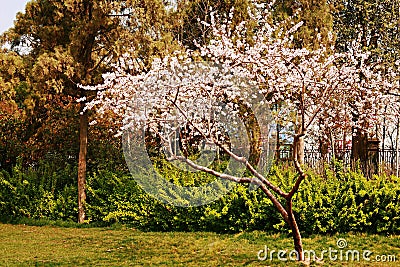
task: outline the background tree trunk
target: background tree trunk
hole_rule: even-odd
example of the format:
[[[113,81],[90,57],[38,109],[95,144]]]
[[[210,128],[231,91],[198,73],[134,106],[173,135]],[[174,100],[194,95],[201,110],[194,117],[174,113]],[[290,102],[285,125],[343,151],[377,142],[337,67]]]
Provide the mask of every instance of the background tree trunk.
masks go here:
[[[297,124],[295,133],[298,137],[296,138],[298,139],[293,142],[294,149],[293,150],[293,156],[301,166],[304,165],[305,151],[305,141],[304,139],[305,135],[304,126],[304,119],[303,112],[299,112],[297,118]]]
[[[78,173],[78,223],[84,223],[85,218],[86,214],[85,212],[86,200],[86,166],[87,164],[86,159],[87,155],[88,133],[88,113],[82,111],[86,103],[81,103],[80,124],[79,144],[80,144],[79,150]]]
[[[400,150],[399,146],[400,144],[400,118],[399,118],[397,123],[397,127],[396,144],[396,176],[399,177],[399,172],[400,156],[399,154]]]
[[[352,146],[351,157],[354,168],[357,161],[360,161],[360,166],[362,171],[366,174],[367,169],[368,149],[368,137],[366,133],[362,133],[358,129],[353,136],[352,141]]]

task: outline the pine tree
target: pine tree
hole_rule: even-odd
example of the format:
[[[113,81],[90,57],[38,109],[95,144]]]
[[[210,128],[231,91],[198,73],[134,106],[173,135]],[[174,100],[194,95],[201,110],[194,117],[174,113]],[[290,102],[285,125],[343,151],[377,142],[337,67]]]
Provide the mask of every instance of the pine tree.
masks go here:
[[[286,27],[289,28],[293,26],[293,23],[297,23],[301,21],[304,23],[300,29],[294,33],[294,46],[297,48],[307,48],[312,50],[319,49],[323,45],[328,47],[333,44],[334,40],[331,34],[333,25],[333,18],[332,16],[333,6],[326,1],[310,0],[276,0],[274,7],[274,19],[278,21],[283,21],[289,17],[293,18]]]
[[[85,219],[87,153],[89,113],[84,109],[86,100],[93,96],[78,85],[96,84],[102,81],[102,73],[111,68],[111,63],[119,64],[118,59],[123,54],[130,54],[144,70],[150,63],[153,56],[160,57],[173,50],[174,42],[166,22],[167,12],[162,0],[123,1],[85,0],[36,0],[28,3],[24,13],[18,13],[14,27],[3,36],[3,42],[11,44],[11,50],[20,54],[27,63],[26,72],[29,90],[32,94],[31,100],[32,112],[31,118],[35,126],[31,141],[38,144],[38,150],[46,152],[51,147],[65,149],[63,142],[71,136],[75,136],[74,131],[79,131],[79,146],[78,173],[78,203],[79,211],[78,220],[81,224]],[[78,99],[82,100],[80,104],[76,104]],[[68,132],[65,128],[73,130]]]

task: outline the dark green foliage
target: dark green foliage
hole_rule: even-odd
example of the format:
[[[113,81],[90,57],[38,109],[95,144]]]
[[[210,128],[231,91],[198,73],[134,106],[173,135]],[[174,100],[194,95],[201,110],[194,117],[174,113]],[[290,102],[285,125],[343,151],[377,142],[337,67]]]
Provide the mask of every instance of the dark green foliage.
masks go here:
[[[293,33],[294,41],[293,45],[297,48],[319,49],[321,45],[328,47],[333,44],[334,41],[328,32],[332,31],[333,21],[332,12],[334,8],[328,1],[312,0],[276,0],[273,9],[273,19],[277,21],[283,21],[292,16],[294,23],[304,22],[301,28],[297,31]],[[287,31],[289,29],[294,25],[289,22],[284,25]]]
[[[207,43],[212,38],[212,31],[209,26],[202,23],[202,21],[209,23],[211,22],[211,12],[215,12],[218,14],[222,14],[222,17],[226,17],[233,10],[232,23],[233,28],[243,21],[249,20],[248,9],[253,9],[253,4],[248,0],[216,0],[212,1],[204,0],[182,1],[177,0],[177,10],[171,14],[171,25],[173,25],[173,35],[178,40],[186,47],[190,49],[197,49],[196,43],[203,45]]]
[[[75,204],[76,187],[73,185],[75,180],[76,173],[76,169],[68,165],[64,168],[57,169],[53,166],[47,164],[43,164],[38,168],[31,167],[27,169],[22,169],[20,162],[12,170],[11,174],[3,170],[0,173],[0,216],[5,217],[9,216],[16,217],[24,217],[40,219],[44,218],[54,220],[75,220],[76,209]]]
[[[374,0],[354,0],[350,1],[334,0],[332,2],[336,10],[333,14],[334,18],[334,29],[337,36],[337,41],[336,46],[338,50],[347,51],[351,48],[351,42],[360,39],[362,48],[371,52],[375,60],[378,58],[384,59],[385,64],[395,62],[399,57],[399,47],[397,41],[400,35],[398,24],[400,14],[399,10],[400,4],[398,0],[391,1],[387,0],[381,0],[378,2]]]
[[[206,206],[187,208],[170,206],[152,198],[140,188],[129,174],[123,172],[117,173],[104,170],[99,170],[88,176],[88,219],[91,224],[111,225],[117,223],[127,224],[146,231],[200,231],[233,232],[260,230],[271,232],[287,232],[286,225],[271,203],[260,190],[249,190],[247,185],[239,185],[223,198]],[[400,193],[399,178],[382,176],[368,180],[359,172],[345,172],[340,163],[335,163],[335,171],[327,168],[324,176],[318,176],[309,171],[308,178],[302,185],[294,200],[294,208],[301,231],[306,235],[315,234],[328,234],[340,232],[400,233]],[[60,169],[45,164],[41,167],[24,170],[17,164],[11,175],[4,171],[0,173],[0,213],[2,217],[23,218],[34,218],[43,220],[54,220],[75,221],[76,211],[75,197],[77,188],[73,185],[77,169],[67,167]],[[270,178],[274,183],[287,190],[297,174],[289,168],[275,167],[271,170]],[[173,182],[181,183],[183,178],[173,177],[179,174],[170,172],[169,176]],[[184,183],[190,183],[190,179]]]

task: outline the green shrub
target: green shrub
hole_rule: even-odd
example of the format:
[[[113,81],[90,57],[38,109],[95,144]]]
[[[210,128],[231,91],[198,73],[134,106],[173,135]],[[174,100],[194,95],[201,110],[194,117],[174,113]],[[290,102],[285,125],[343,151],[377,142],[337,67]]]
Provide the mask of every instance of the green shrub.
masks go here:
[[[222,198],[205,206],[185,208],[172,206],[154,199],[140,188],[130,174],[106,170],[98,170],[89,174],[87,178],[87,218],[90,223],[110,225],[116,223],[128,224],[134,227],[149,231],[198,231],[235,232],[252,230],[277,231],[286,232],[287,228],[282,218],[261,190],[249,191],[247,185],[238,185]],[[368,180],[358,171],[345,171],[340,162],[335,162],[334,170],[326,168],[324,175],[317,175],[310,170],[307,171],[308,176],[301,186],[294,198],[294,210],[300,229],[304,235],[315,234],[328,234],[349,232],[388,233],[400,233],[400,182],[398,177],[376,176]],[[37,168],[30,168],[23,170],[18,164],[11,173],[0,171],[0,215],[5,216],[31,218],[46,220],[54,220],[75,221],[77,213],[76,195],[77,190],[75,185],[76,169],[69,166],[60,170],[45,164]],[[275,166],[270,171],[269,179],[287,192],[298,175],[292,168]],[[184,177],[174,170],[166,171],[171,182],[189,185],[197,183],[193,177]],[[203,182],[212,178],[197,174]]]
[[[71,216],[71,211],[75,211],[76,187],[72,184],[76,176],[76,169],[72,168],[68,166],[62,169],[58,169],[45,163],[36,168],[31,167],[26,169],[22,168],[20,161],[12,170],[11,174],[4,170],[0,170],[0,214],[4,217],[22,217],[42,219],[46,218],[54,220],[75,220],[76,215]]]

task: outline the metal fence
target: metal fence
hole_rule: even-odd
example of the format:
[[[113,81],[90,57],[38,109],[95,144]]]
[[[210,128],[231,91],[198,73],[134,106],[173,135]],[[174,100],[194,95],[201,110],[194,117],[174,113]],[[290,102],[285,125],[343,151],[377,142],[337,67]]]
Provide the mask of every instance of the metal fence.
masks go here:
[[[393,174],[395,175],[399,173],[399,167],[397,161],[397,151],[393,149],[385,149],[383,150],[369,150],[368,153],[369,157],[367,161],[362,164],[366,169],[362,170],[369,175],[376,173],[385,173],[389,175]],[[322,154],[319,150],[309,149],[304,152],[304,160],[306,165],[314,169],[318,172],[322,172],[327,164],[331,164],[334,158],[339,161],[347,168],[352,168],[357,165],[352,160],[350,149],[341,150],[337,150],[333,153],[332,151]],[[293,156],[292,149],[287,148],[276,151],[276,152],[280,161],[291,161]]]

